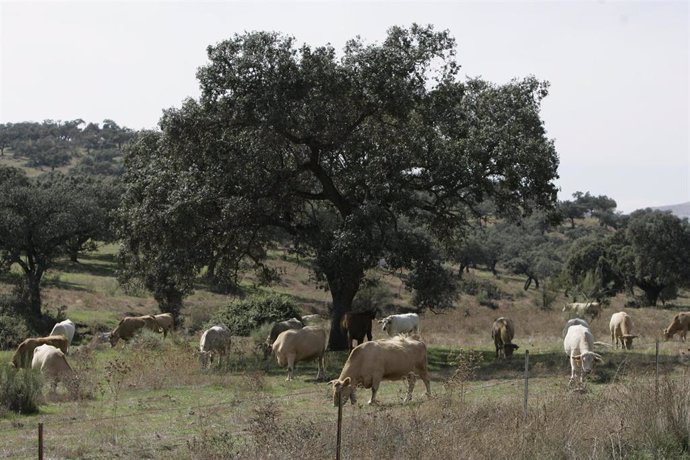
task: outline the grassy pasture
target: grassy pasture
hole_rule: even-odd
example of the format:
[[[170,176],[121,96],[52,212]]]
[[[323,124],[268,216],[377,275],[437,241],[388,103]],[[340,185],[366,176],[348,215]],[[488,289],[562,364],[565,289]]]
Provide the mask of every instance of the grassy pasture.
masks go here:
[[[468,276],[491,280],[510,296],[496,302],[496,310],[479,305],[473,297],[462,295],[455,310],[437,314],[426,312],[422,317],[422,335],[428,345],[433,397],[427,401],[419,379],[411,403],[401,404],[405,389],[400,382],[383,382],[379,392],[380,406],[368,407],[369,390],[358,389],[358,405],[344,407],[342,458],[558,458],[687,457],[690,450],[690,380],[687,375],[688,346],[677,339],[660,344],[660,392],[655,387],[655,339],[676,311],[672,309],[630,309],[638,337],[631,352],[599,347],[606,363],[597,367],[583,391],[567,387],[570,366],[562,350],[563,297],[549,311],[536,308],[536,291],[523,292],[521,279],[475,272]],[[294,381],[285,382],[285,370],[277,368],[273,359],[264,363],[255,352],[255,337],[234,337],[232,357],[222,367],[201,370],[195,352],[199,336],[178,331],[171,340],[146,332],[130,344],[73,351],[67,359],[80,376],[82,399],[71,398],[61,385],[55,394],[44,388],[45,403],[37,415],[0,414],[0,458],[35,458],[37,442],[36,425],[44,422],[46,455],[51,458],[322,458],[334,456],[336,412],[328,384],[315,381],[316,363],[299,363]],[[43,295],[48,309],[67,305],[66,315],[79,323],[112,327],[124,313],[155,313],[155,302],[143,293],[125,293],[114,280],[115,246],[106,246],[76,265],[64,261],[50,274]],[[283,272],[283,280],[274,290],[292,295],[303,303],[305,313],[323,312],[329,295],[313,287],[306,266],[276,251],[271,262]],[[515,321],[518,349],[512,361],[495,361],[489,326],[497,316],[509,316]],[[230,298],[200,288],[186,301],[188,320],[200,322]],[[592,325],[596,341],[609,342],[608,320],[612,312],[622,310],[623,298],[615,300]],[[328,353],[328,375],[336,378],[346,358],[344,352]],[[393,294],[393,304],[405,306],[408,294],[394,280],[383,277]],[[524,415],[524,350],[529,350],[529,411]],[[11,351],[1,351],[1,365],[11,358]],[[676,309],[690,310],[684,297]],[[379,327],[374,328],[374,339],[383,337]],[[242,281],[251,287],[251,276]]]

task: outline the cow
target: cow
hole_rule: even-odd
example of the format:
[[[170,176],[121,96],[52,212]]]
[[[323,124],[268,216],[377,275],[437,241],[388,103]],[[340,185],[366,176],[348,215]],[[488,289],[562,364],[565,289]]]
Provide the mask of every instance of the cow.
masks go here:
[[[520,347],[515,344],[511,343],[514,336],[514,326],[512,320],[504,317],[500,317],[493,322],[491,334],[496,348],[496,358],[512,358],[513,352]]]
[[[563,338],[567,333],[567,331],[571,326],[576,325],[581,325],[586,327],[589,329],[590,326],[586,320],[581,318],[572,318],[574,319],[569,319],[566,323],[561,335]]]
[[[347,312],[343,314],[340,323],[340,327],[343,335],[347,336],[348,350],[349,351],[353,350],[352,342],[353,340],[357,341],[357,345],[364,343],[365,335],[368,341],[372,341],[372,322],[375,318],[377,313],[374,309],[373,311],[363,312]]]
[[[159,331],[163,333],[165,339],[168,333],[174,329],[174,323],[175,323],[173,315],[170,313],[163,313],[154,315],[154,318],[158,327]]]
[[[602,309],[602,305],[598,302],[588,302],[584,303],[570,303],[565,305],[562,310],[564,312],[572,312],[576,316],[581,318],[585,316],[589,316],[591,321],[597,318],[601,313]]]
[[[73,371],[66,360],[65,355],[61,350],[52,345],[44,344],[38,346],[34,349],[31,364],[31,369],[39,370],[44,377],[51,380],[52,390],[55,392],[58,382],[62,381],[68,389],[72,391],[76,382]]]
[[[288,371],[286,380],[291,382],[295,364],[300,361],[306,361],[316,359],[318,360],[318,370],[316,379],[321,381],[325,376],[325,352],[328,342],[328,329],[323,327],[309,326],[299,329],[289,329],[279,334],[276,340],[272,345],[272,349],[276,356],[279,367],[287,367]]]
[[[419,375],[425,384],[427,396],[431,396],[430,382],[427,367],[427,351],[425,343],[414,337],[400,336],[394,338],[367,342],[359,345],[352,350],[338,378],[330,382],[333,388],[333,399],[336,406],[345,402],[349,399],[352,405],[356,403],[355,389],[359,384],[366,388],[371,388],[371,398],[369,404],[376,404],[376,394],[382,380],[397,380],[405,378],[408,384],[408,390],[406,395],[405,402],[411,400],[415,382],[415,374]]]
[[[685,341],[687,332],[690,327],[690,312],[682,312],[675,315],[671,322],[663,331],[663,335],[666,340],[670,339],[677,333],[679,333],[681,341]]]
[[[301,321],[304,326],[316,326],[323,325],[327,320],[319,314],[311,314],[309,315],[305,315],[301,317]]]
[[[11,364],[16,368],[30,368],[33,356],[33,352],[35,348],[41,345],[51,345],[56,347],[66,354],[68,347],[68,339],[61,335],[57,335],[55,336],[33,338],[27,338],[18,346],[12,358]]]
[[[272,346],[279,334],[287,330],[292,329],[300,329],[304,327],[304,323],[296,318],[291,318],[291,319],[274,323],[268,336],[267,337],[263,347],[264,353],[264,359],[268,358],[272,351]]]
[[[576,371],[579,367],[580,379],[580,383],[583,383],[585,375],[591,372],[595,361],[599,362],[603,362],[602,356],[592,351],[594,343],[592,334],[589,328],[582,325],[572,325],[567,331],[564,341],[564,350],[570,361],[571,367],[571,375],[569,384],[572,384],[576,377]]]
[[[158,324],[152,315],[143,315],[145,316],[127,317],[122,318],[116,327],[110,334],[110,339],[111,347],[114,347],[120,339],[126,342],[132,338],[144,327],[149,328],[150,330],[158,332],[159,328]]]
[[[212,363],[216,354],[218,357],[218,365],[221,365],[225,357],[229,354],[231,343],[231,332],[225,325],[216,325],[204,331],[200,339],[199,348],[199,358],[202,369],[206,367]]]
[[[75,324],[71,320],[67,319],[66,320],[56,323],[51,331],[50,336],[61,335],[68,339],[68,347],[71,343],[75,334],[76,328]]]
[[[612,344],[617,348],[620,341],[621,349],[628,350],[632,349],[632,342],[634,338],[639,337],[636,335],[632,335],[632,325],[633,327],[632,319],[629,314],[623,311],[612,314],[609,326]]]
[[[413,313],[390,315],[383,319],[378,321],[382,326],[382,330],[387,332],[390,337],[400,334],[413,332],[418,334],[420,330],[419,321],[419,315]]]

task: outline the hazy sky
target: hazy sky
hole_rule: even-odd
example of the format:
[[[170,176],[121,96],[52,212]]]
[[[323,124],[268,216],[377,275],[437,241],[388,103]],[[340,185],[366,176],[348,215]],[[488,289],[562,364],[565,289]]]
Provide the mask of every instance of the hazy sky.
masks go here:
[[[542,114],[549,137],[554,139],[560,159],[559,198],[568,200],[576,190],[615,198],[621,211],[628,212],[641,207],[667,205],[690,201],[689,2],[590,2],[580,1],[502,2],[352,1],[202,2],[180,1],[122,2],[0,1],[0,123],[28,121],[85,119],[96,123],[108,118],[133,129],[155,128],[163,108],[178,107],[184,98],[200,96],[195,71],[206,62],[206,46],[248,30],[278,30],[312,46],[330,43],[340,50],[347,39],[359,35],[368,42],[380,41],[391,25],[434,24],[437,29],[449,29],[458,43],[458,60],[465,75],[499,83],[532,74],[551,83],[550,94],[544,101]]]

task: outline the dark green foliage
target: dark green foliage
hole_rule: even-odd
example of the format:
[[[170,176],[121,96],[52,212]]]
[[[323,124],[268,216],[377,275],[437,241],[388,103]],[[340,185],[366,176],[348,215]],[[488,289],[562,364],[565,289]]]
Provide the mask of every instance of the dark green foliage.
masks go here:
[[[454,40],[447,32],[414,24],[410,28],[392,27],[382,44],[365,44],[359,37],[348,42],[341,54],[330,46],[296,46],[294,38],[270,32],[254,32],[237,35],[208,48],[209,62],[197,72],[202,94],[199,100],[187,99],[180,108],[166,111],[160,123],[162,132],[143,133],[131,147],[126,158],[127,191],[121,208],[124,261],[132,275],[175,287],[182,296],[190,292],[195,277],[205,266],[237,267],[259,265],[278,232],[291,250],[310,258],[318,282],[327,282],[333,301],[334,322],[350,309],[365,273],[384,259],[391,269],[412,272],[407,285],[419,290],[414,299],[418,308],[440,308],[452,305],[453,278],[445,271],[437,242],[453,238],[468,222],[468,216],[491,196],[497,212],[551,206],[557,193],[554,184],[558,161],[552,141],[548,140],[539,114],[540,102],[547,94],[548,84],[532,78],[496,85],[477,79],[461,81]],[[331,348],[342,348],[346,343],[338,328],[331,328]]]
[[[249,336],[251,331],[266,323],[271,323],[288,319],[293,317],[301,318],[301,313],[297,304],[287,296],[272,294],[252,295],[244,299],[234,301],[218,311],[209,322],[208,327],[222,323],[229,328],[233,335],[244,336]]]
[[[0,408],[23,414],[30,414],[37,413],[42,400],[42,389],[43,381],[39,372],[32,369],[16,369],[8,364],[0,366]]]
[[[78,176],[66,176],[60,173],[52,173],[28,179],[22,172],[13,168],[0,167],[0,269],[8,270],[15,263],[23,272],[29,306],[28,314],[37,320],[42,317],[41,307],[40,284],[45,273],[58,257],[68,254],[76,261],[76,254],[94,239],[109,239],[111,234],[109,212],[117,201],[117,193],[105,183]]]

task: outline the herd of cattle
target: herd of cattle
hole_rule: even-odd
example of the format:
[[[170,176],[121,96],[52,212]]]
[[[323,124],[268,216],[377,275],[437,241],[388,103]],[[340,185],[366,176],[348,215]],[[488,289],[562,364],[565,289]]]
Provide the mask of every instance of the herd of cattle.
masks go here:
[[[331,381],[335,404],[349,400],[355,404],[355,387],[360,386],[371,389],[370,403],[376,403],[376,394],[381,381],[406,379],[408,384],[407,401],[411,398],[417,375],[424,381],[427,396],[431,393],[427,362],[427,347],[419,336],[421,330],[419,316],[414,313],[391,315],[377,321],[390,338],[372,341],[372,325],[377,312],[348,312],[343,315],[339,326],[347,339],[349,355],[339,377]],[[325,379],[325,358],[328,342],[330,322],[318,315],[308,315],[299,319],[295,318],[275,323],[263,345],[265,359],[273,352],[280,367],[287,368],[287,381],[292,380],[295,364],[302,361],[318,360],[317,380]],[[31,368],[39,370],[52,383],[54,392],[58,381],[75,382],[74,373],[65,356],[75,334],[75,324],[68,319],[55,325],[49,336],[26,339],[17,347],[10,364],[17,368]],[[575,382],[578,373],[580,384],[592,370],[595,362],[602,362],[602,357],[594,351],[595,342],[588,321],[581,316],[589,316],[590,321],[601,315],[601,305],[595,302],[567,304],[563,311],[572,311],[577,317],[567,321],[562,333],[564,350],[570,361],[571,369],[570,383]],[[167,314],[124,317],[111,332],[101,339],[108,339],[113,348],[119,340],[128,341],[144,328],[167,335],[174,327],[174,318]],[[202,332],[199,344],[199,359],[202,367],[209,367],[216,359],[218,364],[229,355],[232,333],[225,325],[216,325]],[[510,318],[502,317],[494,321],[491,332],[495,347],[496,358],[511,358],[518,345],[513,343],[515,328]],[[610,318],[611,346],[629,350],[636,335],[632,334],[633,324],[631,316],[625,312],[616,312]],[[670,339],[678,332],[683,342],[690,327],[690,312],[676,314],[663,332],[664,339]]]

